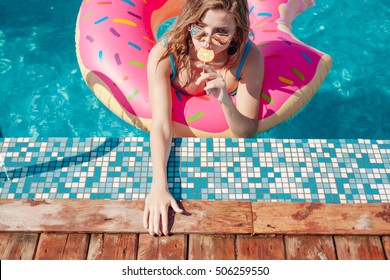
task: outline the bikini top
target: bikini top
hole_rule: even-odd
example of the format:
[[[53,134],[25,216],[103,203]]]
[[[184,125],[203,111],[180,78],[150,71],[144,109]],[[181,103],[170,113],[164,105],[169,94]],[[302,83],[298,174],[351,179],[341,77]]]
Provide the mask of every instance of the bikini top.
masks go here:
[[[170,77],[171,85],[175,90],[178,94],[179,93],[186,95],[190,95],[189,94],[182,90],[178,88],[172,83],[173,81],[176,77],[177,73],[173,57],[170,53],[169,58],[172,70],[172,74]],[[249,52],[250,47],[251,43],[250,40],[248,40],[245,47],[244,53],[239,64],[236,74],[236,78],[239,82],[240,81],[242,68]],[[229,95],[233,96],[237,94],[238,87],[232,91],[228,93]],[[165,47],[167,44],[167,40],[164,36],[163,40]]]

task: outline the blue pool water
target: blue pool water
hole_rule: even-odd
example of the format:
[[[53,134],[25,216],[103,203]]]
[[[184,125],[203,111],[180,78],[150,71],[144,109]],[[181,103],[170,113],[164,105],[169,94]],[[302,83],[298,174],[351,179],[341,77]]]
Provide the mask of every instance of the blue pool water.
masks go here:
[[[84,83],[78,68],[74,47],[74,29],[80,1],[50,1],[26,0],[20,5],[10,0],[2,0],[0,4],[0,128],[2,137],[93,137],[97,136],[112,137],[147,136],[147,134],[129,125],[117,117],[102,105]],[[304,42],[331,55],[334,61],[331,71],[317,93],[304,109],[292,119],[260,135],[266,138],[353,138],[390,139],[390,90],[387,84],[390,76],[389,59],[387,52],[390,35],[390,3],[386,0],[377,1],[365,0],[348,1],[344,0],[320,1],[294,21],[294,34]]]

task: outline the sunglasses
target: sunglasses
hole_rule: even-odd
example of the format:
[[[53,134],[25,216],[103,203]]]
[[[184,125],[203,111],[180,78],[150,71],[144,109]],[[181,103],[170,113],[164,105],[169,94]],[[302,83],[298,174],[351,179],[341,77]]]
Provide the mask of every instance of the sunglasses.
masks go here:
[[[205,41],[208,36],[209,36],[204,29],[204,28],[196,24],[192,24],[189,29],[191,37],[196,40],[201,42]],[[214,33],[214,34],[209,37],[211,37],[211,41],[214,45],[218,46],[222,46],[228,44],[231,40],[233,34],[221,33]]]

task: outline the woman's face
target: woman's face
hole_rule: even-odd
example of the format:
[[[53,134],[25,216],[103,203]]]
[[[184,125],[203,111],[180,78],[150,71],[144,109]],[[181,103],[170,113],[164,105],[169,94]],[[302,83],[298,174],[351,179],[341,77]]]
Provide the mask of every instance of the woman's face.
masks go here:
[[[197,22],[197,26],[203,29],[204,36],[199,40],[195,39],[196,35],[192,37],[192,41],[195,47],[195,51],[201,48],[212,49],[216,55],[220,53],[228,48],[230,44],[231,38],[233,38],[236,27],[235,19],[232,15],[227,12],[223,10],[208,10],[201,19]],[[224,44],[218,45],[218,42],[221,42],[219,35],[225,36],[229,38],[228,42]],[[217,37],[217,40],[213,39]]]

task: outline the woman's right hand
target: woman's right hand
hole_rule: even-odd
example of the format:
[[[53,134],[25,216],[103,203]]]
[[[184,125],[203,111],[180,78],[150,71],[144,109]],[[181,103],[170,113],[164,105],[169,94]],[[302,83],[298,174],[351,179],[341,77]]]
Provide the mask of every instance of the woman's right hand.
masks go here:
[[[180,209],[176,201],[170,193],[167,186],[159,186],[153,183],[152,182],[151,192],[146,196],[143,220],[144,228],[149,229],[149,233],[152,235],[156,234],[160,236],[161,234],[168,235],[168,211],[171,206],[176,213],[183,213],[183,209]],[[162,233],[160,228],[160,219],[162,224]]]

